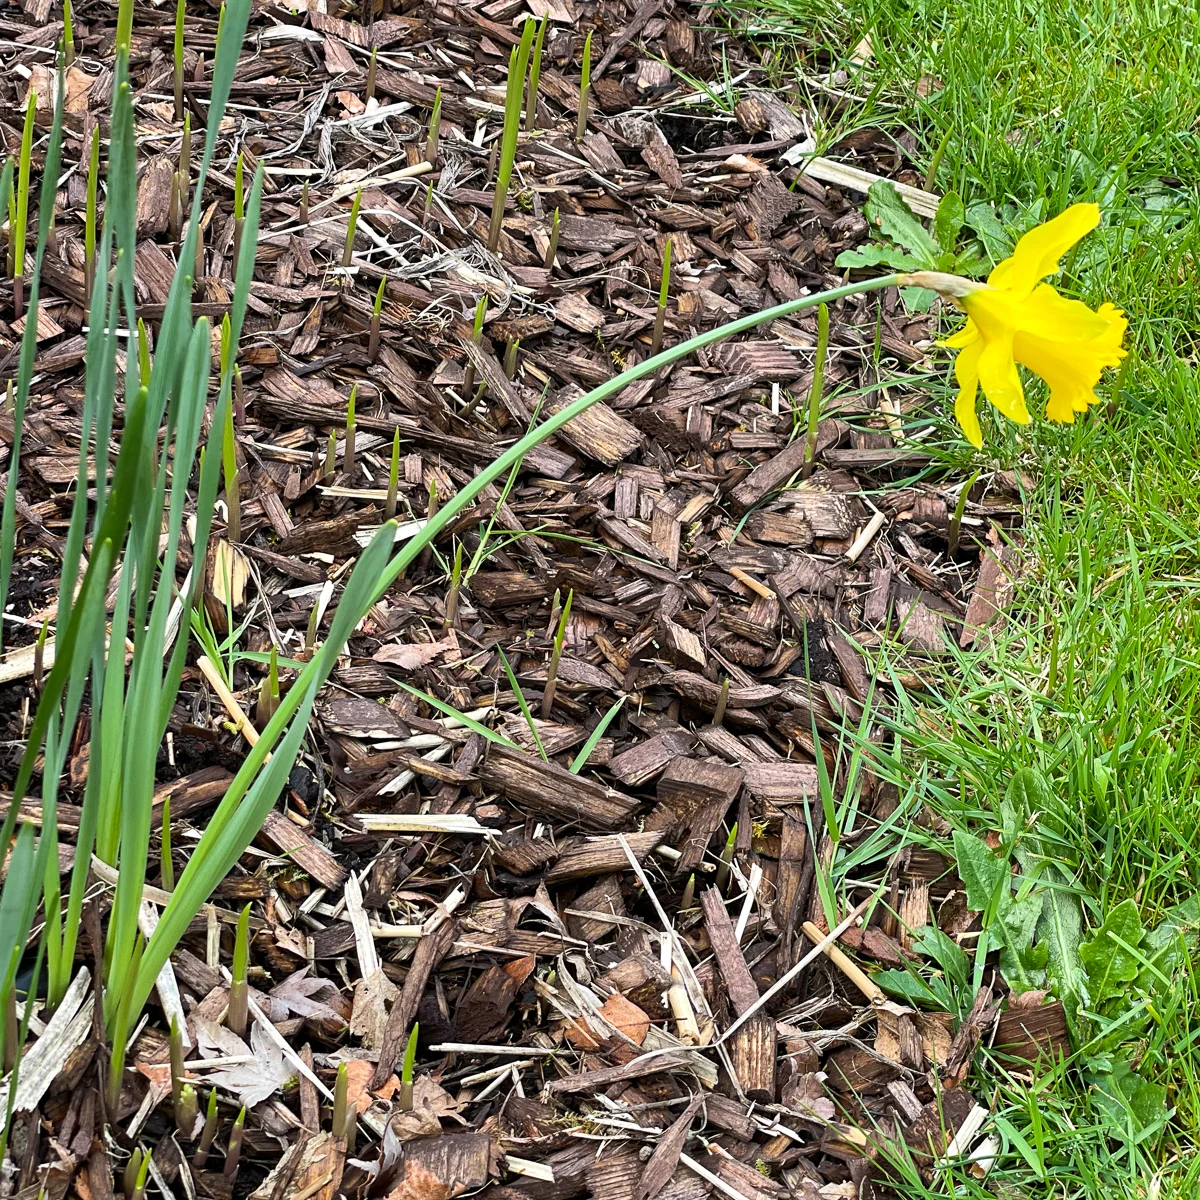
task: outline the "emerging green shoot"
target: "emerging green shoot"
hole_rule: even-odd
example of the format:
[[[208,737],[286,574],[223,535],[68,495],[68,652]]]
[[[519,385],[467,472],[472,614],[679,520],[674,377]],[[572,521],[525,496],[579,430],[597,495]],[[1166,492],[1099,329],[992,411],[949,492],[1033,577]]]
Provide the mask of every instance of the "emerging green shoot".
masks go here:
[[[348,1070],[347,1065],[344,1061],[338,1064],[335,1081],[332,1117],[332,1129],[336,1137],[340,1136],[344,1130],[346,1124],[348,1104]]]
[[[442,91],[440,85],[436,92],[427,136],[425,158],[430,165],[436,167],[437,162],[442,106]]]
[[[215,1087],[210,1089],[205,1119],[198,1146],[192,1158],[192,1166],[196,1171],[204,1167],[217,1133],[218,1123],[217,1091]]]
[[[352,386],[348,401],[347,414],[344,439],[343,464],[343,473],[347,483],[351,480],[355,471],[356,439],[356,412],[357,384]]]
[[[444,625],[447,629],[458,624],[458,609],[462,576],[462,542],[457,543],[451,576],[451,584],[446,597]]]
[[[309,221],[309,184],[307,180],[304,180],[301,187],[301,194],[297,217],[298,224],[303,227],[307,226]]]
[[[818,336],[808,403],[807,426],[804,460],[800,474],[802,479],[807,479],[813,470],[817,445],[819,416],[823,393],[824,372],[829,341],[829,307],[823,303],[818,306]]]
[[[15,223],[10,227],[13,249],[13,290],[15,315],[20,318],[24,310],[24,271],[32,160],[32,143],[36,111],[36,94],[31,88],[29,93],[20,147],[15,208]]]
[[[718,891],[723,891],[728,881],[737,836],[738,824],[734,822],[721,853],[715,879],[715,885]]]
[[[356,1140],[358,1111],[356,1105],[348,1105],[342,1130],[341,1135],[345,1142],[345,1151],[347,1155],[352,1155],[356,1147]]]
[[[278,709],[280,696],[277,647],[272,643],[269,657],[268,672],[260,687],[256,710],[256,725],[260,730],[265,727]]]
[[[139,316],[137,324],[137,356],[140,386],[148,388],[152,370],[152,362],[149,341],[149,335],[143,319]]]
[[[582,141],[586,133],[590,85],[592,32],[589,31],[586,37],[583,50],[575,142]]]
[[[398,1094],[399,1107],[402,1112],[411,1110],[413,1102],[413,1090],[414,1072],[419,1030],[419,1023],[414,1022],[408,1038],[402,1061],[400,1087]]]
[[[660,286],[651,346],[651,355],[657,355],[661,348],[665,324],[665,319],[669,297],[671,263],[672,241],[669,236],[665,242],[660,273]]]
[[[503,368],[505,375],[509,380],[515,378],[518,362],[518,356],[520,343],[520,339],[515,339],[507,344]]]
[[[560,614],[552,646],[552,650],[547,669],[547,675],[541,710],[543,720],[549,720],[556,693],[557,675],[573,599],[573,589],[568,591],[568,596]]]
[[[86,185],[86,198],[84,232],[84,257],[85,295],[90,303],[93,290],[96,266],[96,244],[99,174],[100,140],[99,124],[93,126],[89,153],[87,162]]]
[[[717,703],[714,709],[712,720],[712,724],[718,727],[723,724],[724,717],[727,704],[730,687],[730,681],[727,674],[723,679]]]
[[[372,48],[366,77],[365,88],[365,102],[368,106],[374,97],[376,83],[377,65],[377,48]]]
[[[380,343],[381,312],[386,284],[386,276],[381,279],[375,298],[370,325],[367,357],[369,362],[373,364],[377,361]]]
[[[170,797],[169,794],[163,799],[162,812],[160,861],[160,885],[163,890],[168,892],[174,890],[174,869],[172,855]]]
[[[135,1146],[128,1159],[122,1175],[122,1190],[128,1200],[132,1200],[136,1193],[139,1176],[143,1176],[143,1166],[146,1156],[140,1146]]]
[[[516,699],[521,712],[531,733],[533,740],[540,755],[544,761],[549,761],[535,721],[527,701],[508,659],[502,650],[496,649],[502,664],[512,691]]]
[[[591,755],[602,738],[609,725],[619,712],[625,701],[626,697],[621,695],[604,715],[593,730],[569,768],[571,773],[578,774],[586,764]]]
[[[533,48],[526,99],[525,126],[526,132],[533,132],[536,128],[536,109],[540,77],[544,41],[549,19],[548,11],[538,26],[536,37]]]
[[[234,223],[232,261],[235,269],[239,259],[243,229],[245,223],[243,181],[243,156],[239,153],[235,167],[233,202]]]
[[[73,14],[70,0],[63,0],[63,32],[64,66],[69,69],[74,63],[76,58],[76,51],[73,28]]]
[[[362,194],[361,186],[356,192],[352,203],[341,261],[341,267],[346,268],[351,265],[353,254],[353,244],[355,239]]]
[[[234,1177],[237,1173],[242,1145],[246,1113],[246,1109],[243,1105],[231,1129],[223,1172],[226,1177]]]
[[[950,556],[956,555],[958,549],[962,522],[970,492],[978,478],[980,472],[977,468],[970,477],[961,487],[948,527],[947,537],[948,547],[947,551]]]
[[[487,245],[490,252],[497,253],[505,208],[513,170],[520,128],[522,101],[526,74],[534,33],[534,22],[526,21],[523,26],[520,44],[511,51],[505,103],[505,113],[500,143],[499,162]]]
[[[433,184],[432,181],[426,186],[425,198],[422,210],[421,222],[422,226],[427,225],[431,215],[432,210],[433,192]]]
[[[397,505],[398,481],[400,461],[400,442],[399,429],[398,426],[394,433],[389,469],[387,491],[384,509],[384,520],[388,521],[394,518]]]
[[[199,1104],[197,1095],[194,1087],[191,1083],[185,1082],[180,1091],[180,1095],[174,1114],[177,1127],[182,1136],[189,1140],[193,1139],[199,1116]]]
[[[228,1028],[239,1037],[245,1037],[248,1018],[248,983],[247,979],[250,905],[248,902],[239,915],[236,929],[226,1023]]]
[[[474,345],[479,346],[482,339],[482,333],[488,305],[488,297],[485,292],[478,299],[474,316],[471,340]],[[475,367],[473,362],[468,361],[464,374],[462,389],[462,396],[464,401],[469,401],[474,387],[475,375]]]
[[[695,873],[693,872],[689,875],[680,903],[680,907],[681,911],[688,911],[694,906],[695,882]]]
[[[177,1109],[179,1105],[183,1087],[186,1081],[185,1074],[182,1033],[179,1027],[177,1017],[172,1015],[169,1032],[169,1061],[171,1074],[170,1085],[173,1106]]]
[[[40,690],[42,682],[42,677],[44,666],[44,656],[49,627],[49,618],[45,618],[42,623],[35,646],[32,681],[35,691]]]
[[[177,0],[174,35],[173,62],[174,117],[177,122],[183,120],[185,115],[184,106],[184,28],[186,0]]]
[[[226,537],[228,541],[235,543],[241,541],[240,482],[237,458],[236,437],[233,420],[233,408],[231,404],[226,406],[222,441],[223,467],[227,513]]]
[[[547,270],[553,270],[560,234],[560,209],[556,207],[553,214],[550,237],[544,261],[544,265]]]

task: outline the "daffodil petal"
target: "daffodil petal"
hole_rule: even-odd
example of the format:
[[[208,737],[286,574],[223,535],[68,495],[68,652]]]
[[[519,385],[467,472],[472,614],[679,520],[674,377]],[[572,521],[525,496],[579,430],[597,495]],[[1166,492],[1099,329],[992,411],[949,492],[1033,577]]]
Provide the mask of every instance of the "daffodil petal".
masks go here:
[[[979,373],[978,366],[984,343],[977,337],[961,351],[954,361],[955,375],[960,388],[955,405],[955,416],[967,440],[977,448],[982,448],[983,440],[976,409]]]
[[[992,339],[985,338],[979,360],[979,380],[987,400],[1008,419],[1019,424],[1029,424],[1030,418],[1024,400],[1023,389],[1014,358],[1013,339],[1011,332],[1006,332],[1003,336]]]
[[[1110,304],[1103,305],[1100,310],[1094,311],[1081,301],[1062,296],[1050,284],[1042,284],[1034,289],[1030,296],[1018,306],[1014,306],[1014,330],[1029,333],[1049,340],[1071,342],[1111,341],[1114,347],[1119,347],[1127,323],[1122,312]]]
[[[1018,240],[1012,256],[998,264],[989,275],[988,284],[1009,291],[1018,299],[1028,296],[1040,280],[1057,272],[1063,255],[1099,224],[1100,214],[1097,204],[1073,204],[1057,217],[1030,230]]]
[[[969,346],[979,338],[979,330],[969,317],[967,321],[963,327],[944,339],[940,344],[948,348],[957,349]]]

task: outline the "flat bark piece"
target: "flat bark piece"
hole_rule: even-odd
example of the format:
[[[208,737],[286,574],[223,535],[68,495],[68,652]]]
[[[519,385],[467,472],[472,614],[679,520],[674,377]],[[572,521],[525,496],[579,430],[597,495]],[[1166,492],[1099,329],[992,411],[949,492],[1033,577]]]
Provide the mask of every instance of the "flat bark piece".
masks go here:
[[[1056,1059],[1061,1052],[1069,1054],[1069,1039],[1064,1007],[1060,1001],[1047,1004],[1019,1007],[1014,1004],[999,1017],[992,1046],[1003,1054],[1033,1062],[1041,1058]]]
[[[402,1057],[420,1001],[433,971],[445,956],[454,941],[455,926],[453,921],[446,921],[433,932],[420,939],[411,961],[401,994],[393,1005],[384,1029],[382,1044],[372,1086],[376,1088],[383,1086]]]
[[[481,571],[472,577],[468,585],[471,595],[481,604],[489,608],[504,608],[527,604],[544,598],[551,590],[543,581],[519,571]]]
[[[976,1104],[974,1095],[965,1088],[955,1087],[942,1090],[935,1100],[923,1106],[921,1113],[904,1132],[903,1136],[919,1165],[928,1165],[943,1155],[950,1142]]]
[[[798,488],[786,493],[785,502],[787,510],[802,517],[810,527],[815,537],[820,538],[847,539],[853,537],[861,518],[861,508],[855,501],[841,493],[820,491]]]
[[[787,598],[799,592],[834,599],[846,581],[847,571],[841,563],[824,560],[802,553],[790,555],[790,560],[784,569],[773,575],[771,582],[781,597]]]
[[[734,114],[742,128],[750,133],[767,131],[774,140],[798,140],[808,136],[808,127],[805,121],[784,102],[782,98],[774,93],[762,91],[745,93],[734,109]]]
[[[969,1073],[975,1055],[982,1040],[991,1030],[999,1014],[999,1003],[993,1003],[993,995],[990,988],[985,985],[979,988],[974,1000],[972,1008],[955,1033],[943,1069],[943,1081],[948,1087],[961,1083]]]
[[[676,155],[659,130],[655,128],[653,136],[640,151],[642,159],[658,177],[671,188],[683,188],[684,181]]]
[[[747,788],[754,797],[779,803],[812,800],[818,793],[818,774],[815,764],[787,761],[764,763],[747,763],[745,768]]]
[[[617,992],[610,996],[598,1010],[598,1014],[640,1047],[645,1040],[650,1030],[650,1018],[645,1012],[621,993]]]
[[[984,550],[978,575],[968,605],[959,641],[961,647],[967,648],[974,644],[980,633],[994,622],[1011,600],[1015,589],[1015,581],[1019,568],[1019,552],[1013,546],[1005,546],[998,552],[990,548]]]
[[[638,806],[638,801],[597,782],[571,773],[558,765],[493,743],[479,772],[485,786],[500,792],[511,801],[541,815],[567,821],[574,821],[589,829],[612,829],[626,824]]]
[[[758,466],[735,487],[730,497],[734,511],[743,512],[752,508],[771,492],[785,483],[804,466],[804,438],[797,438],[773,457]],[[836,421],[822,421],[817,426],[817,454],[820,454],[841,437],[841,426]]]
[[[418,1164],[447,1186],[451,1197],[482,1187],[490,1179],[493,1143],[485,1133],[445,1133],[438,1137],[420,1138],[402,1144],[403,1161],[407,1164]]]
[[[661,681],[662,685],[675,691],[704,708],[715,709],[721,694],[721,687],[695,672],[678,670],[666,674]],[[780,698],[780,689],[769,685],[755,685],[744,687],[731,687],[726,698],[726,710],[731,710],[759,708],[770,704]]]
[[[814,529],[802,515],[792,512],[760,511],[749,516],[745,527],[746,533],[755,540],[802,549],[812,546],[814,539]]]
[[[325,888],[332,890],[340,889],[346,881],[347,873],[332,852],[297,826],[278,810],[271,810],[262,827],[262,833],[271,842],[291,861],[304,870]]]
[[[604,921],[602,914],[609,914],[615,917],[623,917],[627,915],[620,875],[614,874],[601,879],[574,899],[567,914],[567,924],[572,936],[589,943],[596,943],[616,927],[617,921]],[[587,917],[576,915],[583,912],[595,914]],[[622,870],[628,867],[627,859],[622,865]]]
[[[783,808],[782,816],[776,902],[773,910],[776,926],[781,930],[779,968],[781,974],[791,966],[793,945],[800,903],[808,897],[800,897],[800,887],[811,858],[808,828],[798,807]]]
[[[493,965],[477,976],[460,1001],[455,1016],[455,1028],[459,1040],[470,1043],[488,1042],[500,1034],[509,1019],[509,1010],[521,985],[532,971],[536,963],[535,956],[526,956],[499,966]]]
[[[555,306],[555,317],[558,322],[577,332],[590,334],[601,328],[606,322],[606,315],[602,310],[591,304],[582,292],[567,292]]]
[[[791,213],[801,206],[801,197],[790,190],[777,175],[768,173],[760,176],[745,201],[734,205],[734,214],[750,236],[756,240],[768,239]]]
[[[556,434],[581,453],[610,467],[615,467],[641,448],[645,441],[644,436],[636,427],[601,400],[569,422]],[[583,394],[578,388],[567,387],[547,403],[547,411],[551,414],[557,413]]]
[[[855,699],[861,702],[866,700],[870,690],[870,679],[861,655],[842,630],[834,627],[828,629],[828,645],[835,658],[846,689]]]
[[[628,870],[629,862],[619,835],[577,839],[563,846],[559,858],[546,874],[545,883],[550,887],[572,880]],[[621,835],[638,861],[642,862],[665,837],[665,830]]]
[[[613,757],[607,768],[609,773],[627,787],[639,787],[648,782],[663,770],[669,763],[689,754],[693,743],[690,735],[682,732],[668,732],[650,738]]]
[[[679,1156],[689,1135],[693,1118],[704,1098],[703,1094],[696,1094],[685,1109],[660,1138],[638,1181],[633,1193],[633,1200],[647,1200],[657,1196],[673,1175],[679,1162]]]
[[[731,1060],[742,1088],[750,1099],[772,1103],[775,1098],[775,1069],[777,1054],[777,1040],[774,1017],[760,1009],[733,1034],[730,1046]],[[740,1017],[759,1001],[759,991],[752,978],[736,938],[733,926],[719,892],[710,887],[701,894],[701,905],[711,946],[735,1012]]]
[[[748,1106],[734,1099],[717,1094],[706,1096],[705,1108],[709,1123],[722,1129],[744,1142],[753,1142],[759,1133],[758,1127],[748,1114]]]
[[[146,166],[138,185],[136,204],[136,220],[138,240],[166,232],[172,186],[172,177],[178,163],[174,156],[163,154],[153,157]]]
[[[870,575],[869,588],[863,599],[863,622],[870,626],[882,626],[888,617],[891,594],[892,570],[880,567],[872,570]]]
[[[911,650],[933,655],[946,653],[948,649],[946,638],[946,624],[942,614],[919,600],[897,600],[898,636]]]
[[[690,1072],[693,1065],[690,1055],[664,1054],[653,1052],[638,1057],[618,1066],[594,1069],[546,1082],[544,1091],[552,1095],[571,1094],[603,1090],[615,1083],[623,1082],[659,1073]]]
[[[828,1086],[836,1091],[872,1095],[882,1093],[888,1084],[902,1076],[902,1068],[897,1064],[860,1046],[850,1046],[834,1052],[827,1059],[824,1068],[828,1076]]]
[[[720,345],[711,352],[715,363],[730,376],[750,375],[759,383],[768,382],[790,383],[805,371],[805,363],[798,351],[777,342],[761,340]],[[799,463],[793,470],[798,470],[804,458],[802,437],[788,447],[800,447],[792,453],[799,456]],[[701,292],[702,297],[711,293]]]

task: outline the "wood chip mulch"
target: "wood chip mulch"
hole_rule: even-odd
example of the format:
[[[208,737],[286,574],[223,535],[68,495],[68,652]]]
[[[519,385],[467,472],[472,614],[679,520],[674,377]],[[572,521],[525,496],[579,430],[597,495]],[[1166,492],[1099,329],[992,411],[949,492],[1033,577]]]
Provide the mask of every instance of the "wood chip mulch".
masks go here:
[[[934,922],[954,939],[976,930],[936,819],[910,812],[870,843],[900,799],[865,763],[846,803],[854,737],[881,741],[894,683],[918,690],[951,641],[970,646],[1003,608],[1014,572],[1020,481],[997,474],[976,481],[954,554],[947,529],[962,480],[941,469],[920,385],[935,328],[887,292],[836,307],[815,472],[797,487],[817,322],[810,312],[711,348],[616,394],[527,458],[509,490],[492,489],[368,616],[319,704],[309,746],[263,833],[188,936],[173,965],[194,1058],[234,1060],[192,1072],[203,1098],[216,1085],[224,1128],[200,1164],[163,1101],[164,1023],[157,1007],[135,1046],[122,1109],[103,1133],[89,1020],[13,1133],[13,1191],[106,1200],[134,1143],[153,1150],[152,1192],[281,1200],[483,1194],[490,1200],[886,1197],[901,1157],[926,1179],[977,1145],[981,1106],[967,1079],[984,1038],[1030,1060],[1064,1040],[1052,1007],[998,1013],[1006,991],[995,970],[962,1014],[911,1008],[883,995],[870,972],[924,964],[913,931]],[[318,638],[358,548],[380,523],[393,432],[401,434],[400,519],[415,524],[542,414],[648,356],[664,244],[674,259],[665,343],[840,281],[833,258],[867,238],[860,199],[799,172],[810,138],[808,103],[836,104],[825,92],[773,94],[756,55],[710,8],[674,1],[499,0],[405,5],[402,13],[262,4],[254,14],[208,192],[196,309],[218,321],[230,303],[233,159],[268,168],[257,266],[241,348],[242,541],[206,565],[208,618],[219,641],[232,605],[236,649],[301,658],[315,606]],[[1,699],[14,763],[33,691],[19,664],[54,597],[78,449],[83,350],[82,171],[62,184],[19,485],[18,547]],[[175,266],[168,192],[181,141],[170,94],[173,11],[138,6],[133,61],[140,143],[138,298],[152,330]],[[160,766],[180,862],[246,749],[207,676],[189,666]],[[505,73],[522,17],[550,14],[535,133],[523,136],[498,254],[485,248]],[[114,7],[80,3],[64,162],[74,163],[108,106]],[[45,77],[62,14],[38,0],[3,19],[4,136],[15,146],[27,82]],[[239,1054],[221,1027],[234,912],[253,900],[253,1028]],[[187,102],[200,128],[217,18],[188,11]],[[341,1061],[362,1114],[356,1147],[329,1133],[328,1098]],[[858,166],[913,182],[900,149],[860,138],[843,151]],[[325,474],[328,434],[341,439],[350,388],[357,384],[357,467]],[[574,142],[582,38],[594,30],[592,112],[584,142]],[[421,1024],[414,1105],[401,1112],[395,1078],[412,1021]],[[234,666],[234,697],[253,719],[264,668],[243,658]],[[238,1174],[223,1173],[221,1152],[240,1103],[250,1108]],[[436,697],[514,744],[491,741],[399,685]],[[424,163],[428,122],[438,86],[443,116],[436,169]],[[577,773],[569,769],[597,723],[619,699],[624,704]],[[340,268],[352,197],[363,192],[352,266]],[[553,689],[546,673],[566,597],[571,615]],[[59,821],[69,841],[82,787],[65,780]],[[379,353],[367,353],[372,300],[386,278]],[[504,670],[502,650],[535,717],[540,752]],[[0,323],[0,358],[14,371],[19,325]],[[719,108],[721,72],[738,76],[737,104]],[[843,829],[827,829],[819,760]],[[480,295],[490,298],[483,341],[470,345]],[[546,265],[555,209],[561,238]]]

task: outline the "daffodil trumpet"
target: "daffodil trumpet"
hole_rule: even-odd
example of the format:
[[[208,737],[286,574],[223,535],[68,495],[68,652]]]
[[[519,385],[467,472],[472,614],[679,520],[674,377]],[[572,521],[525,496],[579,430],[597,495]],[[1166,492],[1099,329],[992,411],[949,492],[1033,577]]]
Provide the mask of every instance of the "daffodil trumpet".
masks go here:
[[[1050,388],[1045,413],[1049,420],[1066,424],[1100,400],[1094,390],[1106,367],[1116,367],[1127,352],[1121,347],[1128,323],[1122,311],[1107,302],[1094,311],[1081,301],[1066,298],[1044,280],[1059,271],[1064,254],[1099,224],[1099,208],[1094,204],[1075,204],[1055,218],[1027,232],[1018,241],[1011,256],[995,266],[985,284],[944,273],[923,271],[900,276],[900,284],[932,289],[967,313],[967,324],[941,344],[959,351],[954,368],[959,389],[954,413],[967,439],[978,448],[983,442],[976,407],[978,391],[1009,420],[1022,425],[1031,421],[1017,364],[1040,376]]]

